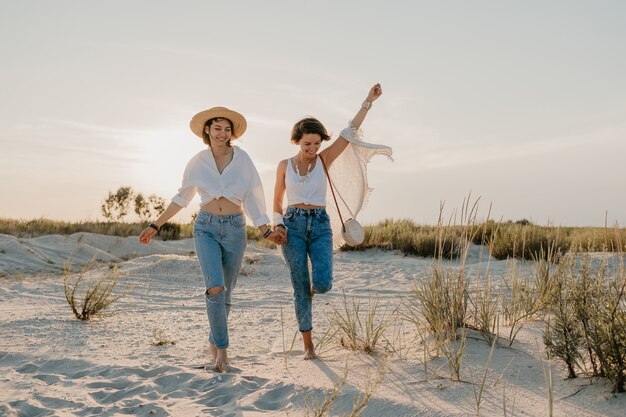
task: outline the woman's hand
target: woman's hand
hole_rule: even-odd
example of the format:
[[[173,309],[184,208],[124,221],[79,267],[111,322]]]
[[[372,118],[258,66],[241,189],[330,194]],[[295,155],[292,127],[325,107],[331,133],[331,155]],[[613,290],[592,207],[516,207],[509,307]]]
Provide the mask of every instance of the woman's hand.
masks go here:
[[[280,225],[274,228],[274,230],[278,233],[279,237],[279,241],[276,243],[280,244],[284,244],[287,243],[287,230],[284,225]]]
[[[149,244],[151,240],[157,233],[157,232],[154,228],[148,227],[147,227],[140,233],[139,238],[139,242],[142,244]]]
[[[287,241],[287,237],[286,230],[283,225],[282,227],[275,227],[273,231],[268,237],[268,239],[279,245],[285,244]]]
[[[381,83],[376,83],[370,90],[366,99],[366,101],[370,102],[370,103],[374,101],[379,98],[382,94],[382,88],[380,84]]]
[[[382,94],[382,86],[377,82],[370,90],[365,100],[361,105],[357,113],[351,121],[352,125],[355,129],[359,129],[374,101],[378,99]],[[328,147],[321,151],[319,154],[326,164],[327,169],[331,166],[335,160],[347,147],[349,143],[348,139],[344,138],[340,136],[340,137]],[[282,193],[281,195],[281,202],[282,200]]]

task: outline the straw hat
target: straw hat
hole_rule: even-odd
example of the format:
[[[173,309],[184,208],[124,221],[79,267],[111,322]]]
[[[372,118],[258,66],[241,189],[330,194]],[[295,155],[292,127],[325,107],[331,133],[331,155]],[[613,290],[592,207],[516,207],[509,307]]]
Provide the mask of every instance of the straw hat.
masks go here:
[[[232,138],[236,139],[242,136],[247,127],[246,119],[239,113],[224,107],[214,107],[194,115],[190,123],[190,127],[194,134],[203,139],[203,132],[204,126],[208,120],[216,118],[224,118],[230,120],[233,126]]]

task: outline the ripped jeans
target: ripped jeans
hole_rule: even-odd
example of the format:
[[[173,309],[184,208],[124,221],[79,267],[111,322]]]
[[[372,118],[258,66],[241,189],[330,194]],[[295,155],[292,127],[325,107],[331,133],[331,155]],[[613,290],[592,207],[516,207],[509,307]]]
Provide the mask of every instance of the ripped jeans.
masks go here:
[[[300,332],[307,332],[312,330],[312,299],[311,290],[319,294],[327,293],[332,287],[333,275],[333,268],[332,233],[329,216],[324,208],[312,209],[305,209],[293,207],[288,207],[283,217],[284,224],[287,228],[287,243],[280,247],[289,268],[294,293],[294,302],[296,317]],[[311,264],[311,271],[312,279],[310,278],[308,260]]]
[[[193,231],[196,252],[207,290],[214,287],[221,287],[225,289],[217,294],[211,295],[204,293],[209,324],[209,342],[213,344],[220,350],[229,347],[229,341],[227,319],[231,305],[231,296],[237,282],[237,278],[240,271],[247,242],[247,236],[245,224],[245,218],[243,214],[226,215],[216,215],[200,210],[195,221]]]

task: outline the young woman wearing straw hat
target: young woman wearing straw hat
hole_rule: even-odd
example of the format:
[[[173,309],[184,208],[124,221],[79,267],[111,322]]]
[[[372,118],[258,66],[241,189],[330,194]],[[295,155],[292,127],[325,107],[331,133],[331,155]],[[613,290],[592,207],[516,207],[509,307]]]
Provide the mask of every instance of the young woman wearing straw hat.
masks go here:
[[[285,233],[271,230],[267,214],[263,188],[257,170],[247,153],[230,143],[242,136],[247,126],[245,118],[237,112],[223,107],[215,107],[196,114],[190,122],[191,130],[209,146],[191,158],[184,172],[182,186],[162,215],[141,232],[138,241],[147,245],[163,225],[191,201],[197,192],[201,198],[201,209],[196,217],[193,231],[197,255],[205,283],[206,290],[204,294],[209,325],[209,345],[215,364],[215,371],[224,371],[228,369],[227,349],[229,345],[227,320],[231,305],[231,298],[241,266],[247,241],[244,212],[264,237],[276,242]]]
[[[291,142],[299,146],[299,152],[291,158],[281,161],[277,168],[273,208],[275,230],[285,230],[288,236],[282,243],[281,249],[288,266],[294,293],[294,301],[297,323],[304,341],[304,359],[317,358],[312,340],[312,298],[315,293],[322,294],[328,292],[333,286],[332,266],[333,246],[341,245],[341,234],[333,231],[327,209],[327,168],[336,192],[345,176],[351,183],[345,190],[344,194],[353,192],[355,179],[365,186],[360,188],[366,191],[349,200],[357,202],[351,213],[355,215],[362,208],[368,189],[364,167],[371,155],[383,153],[390,156],[392,150],[385,146],[367,144],[355,136],[373,102],[382,95],[381,84],[374,84],[351,123],[329,147],[319,152],[322,142],[331,139],[325,128],[316,118],[304,118],[294,125],[291,136]],[[283,212],[283,200],[286,193],[288,208]],[[341,163],[342,155],[350,154],[351,159]],[[335,164],[343,166],[341,172],[330,168]],[[311,264],[311,275],[308,266],[309,260]],[[329,210],[335,203],[329,203]],[[333,233],[337,237],[333,243]]]

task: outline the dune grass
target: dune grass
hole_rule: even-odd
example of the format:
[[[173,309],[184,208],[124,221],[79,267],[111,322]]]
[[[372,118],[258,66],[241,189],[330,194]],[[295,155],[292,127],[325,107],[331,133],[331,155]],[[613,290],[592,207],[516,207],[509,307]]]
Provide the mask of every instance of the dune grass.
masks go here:
[[[472,225],[470,229],[456,225],[419,225],[408,219],[386,219],[373,225],[365,226],[365,239],[362,244],[354,247],[344,246],[342,250],[362,250],[372,248],[398,251],[403,254],[425,257],[436,257],[439,250],[444,257],[459,257],[458,248],[453,247],[454,241],[464,235],[471,236],[471,242],[489,247],[490,254],[497,259],[517,258],[533,260],[540,256],[547,257],[549,247],[554,253],[579,252],[626,252],[626,228],[621,228],[536,226],[527,221],[509,222],[497,222],[490,220]],[[0,233],[23,238],[27,238],[55,234],[63,235],[81,232],[86,232],[124,237],[138,235],[147,224],[140,222],[129,223],[121,222],[96,222],[88,221],[70,222],[51,220],[43,218],[29,220],[21,219],[0,218]],[[193,237],[193,223],[166,223],[157,238],[164,240],[173,240]],[[247,230],[249,240],[261,242],[268,247],[275,248],[274,244],[263,240],[258,230],[248,225]],[[443,228],[449,238],[442,242],[438,237]]]
[[[82,232],[93,233],[120,237],[137,236],[147,225],[147,223],[139,222],[128,223],[124,222],[98,222],[88,221],[70,222],[46,219],[42,218],[29,220],[19,219],[0,218],[0,234],[5,234],[21,238],[30,238],[48,235],[67,235]],[[187,224],[167,223],[162,228],[157,237],[163,240],[173,240],[190,237],[192,236],[192,224]]]
[[[549,248],[555,253],[578,252],[622,252],[626,250],[626,228],[580,227],[562,227],[538,226],[525,222],[501,222],[489,221],[473,224],[468,232],[467,227],[451,225],[437,226],[419,225],[408,219],[387,219],[374,225],[365,226],[365,241],[356,247],[343,246],[342,250],[359,250],[374,248],[398,251],[403,254],[425,257],[436,257],[439,249],[444,257],[458,256],[453,247],[454,238],[461,238],[464,234],[471,237],[471,242],[489,247],[490,255],[497,259],[517,258],[531,260],[541,256],[547,257]],[[442,242],[437,239],[442,227],[446,229],[445,234],[450,237],[438,249]]]
[[[90,221],[68,222],[42,218],[29,220],[4,218],[0,218],[0,233],[21,238],[30,238],[48,235],[68,235],[81,232],[91,233],[121,237],[136,236],[147,226],[147,222],[94,222]],[[193,223],[165,223],[156,238],[162,240],[175,240],[193,237]],[[262,237],[258,229],[248,226],[247,233],[249,240],[262,241]],[[272,242],[266,240],[265,245],[269,247],[276,247]]]
[[[348,300],[344,291],[342,303],[340,307],[336,308],[331,320],[338,331],[341,346],[356,351],[363,351],[369,354],[374,354],[380,350],[379,347],[388,324],[389,318],[392,314],[389,314],[388,307],[381,307],[378,298],[369,299],[366,305],[359,300],[354,298]]]

